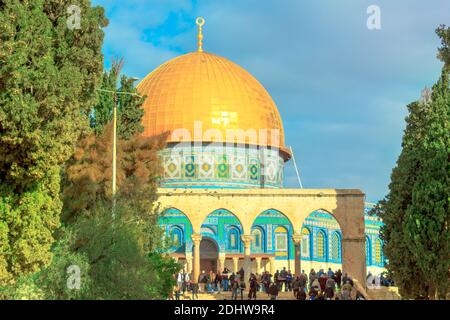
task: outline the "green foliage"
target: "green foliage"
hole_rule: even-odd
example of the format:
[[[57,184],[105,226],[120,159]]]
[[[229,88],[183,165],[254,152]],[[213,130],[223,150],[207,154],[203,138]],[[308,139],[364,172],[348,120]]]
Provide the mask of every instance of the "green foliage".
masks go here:
[[[181,267],[170,258],[161,255],[160,250],[164,249],[163,232],[158,223],[158,210],[152,206],[156,196],[158,179],[161,169],[158,152],[164,145],[165,137],[145,138],[135,134],[130,140],[118,140],[118,191],[115,197],[115,207],[111,193],[111,152],[112,130],[111,125],[107,125],[101,135],[92,134],[81,140],[73,157],[67,164],[64,179],[63,197],[64,201],[63,220],[65,231],[59,240],[67,244],[64,250],[55,251],[54,263],[45,271],[46,276],[41,277],[47,296],[52,299],[82,298],[87,299],[143,299],[166,298],[174,283],[173,275]],[[64,269],[77,258],[86,258],[87,267],[83,267],[83,276],[88,282],[83,292],[76,296],[64,289],[65,282]]]
[[[412,198],[409,206],[406,211],[404,226],[407,233],[408,244],[417,262],[417,268],[427,275],[426,280],[431,296],[436,289],[440,297],[444,297],[449,288],[450,252],[450,235],[448,228],[450,217],[449,197],[450,193],[450,164],[449,160],[450,150],[450,84],[448,74],[444,71],[437,84],[433,86],[432,101],[427,104],[421,123],[423,127],[423,134],[416,149],[420,169],[416,171],[415,182],[412,189]]]
[[[406,120],[407,124],[402,143],[403,148],[392,174],[387,197],[381,202],[377,210],[385,225],[380,232],[384,241],[384,253],[388,260],[387,267],[396,282],[402,296],[406,298],[432,299],[436,296],[444,299],[449,288],[450,257],[449,253],[450,235],[448,231],[450,216],[449,200],[450,188],[449,167],[450,141],[450,91],[448,70],[444,67],[439,81],[433,86],[431,98],[426,97],[421,101],[408,105],[409,114]]]
[[[141,123],[141,119],[144,114],[144,111],[141,107],[145,100],[145,97],[137,96],[138,93],[133,84],[134,79],[122,75],[121,79],[119,91],[120,92],[134,93],[136,95],[120,94],[118,96],[118,136],[122,139],[129,139],[137,133],[142,133],[144,128]]]
[[[72,231],[67,228],[61,228],[58,233],[58,241],[55,242],[52,250],[53,256],[51,264],[46,268],[36,274],[34,284],[40,288],[45,299],[63,299],[67,300],[76,299],[88,299],[90,296],[90,291],[92,287],[92,281],[89,275],[90,266],[88,258],[86,254],[82,252],[74,251],[72,246],[76,238]],[[80,271],[80,288],[75,289],[68,286],[68,281],[71,275],[68,271],[69,266],[77,266]]]
[[[97,98],[95,89],[99,84],[103,68],[103,61],[101,50],[103,39],[102,27],[107,25],[103,10],[98,7],[93,8],[88,0],[77,1],[83,15],[81,21],[81,29],[70,30],[67,26],[68,15],[66,11],[73,1],[39,0],[28,1],[2,0],[0,4],[0,169],[0,182],[6,183],[19,192],[43,177],[52,167],[61,165],[72,155],[74,144],[81,132],[88,125],[86,114]]]
[[[173,273],[179,271],[179,266],[171,258],[164,258],[157,254],[148,255],[149,252],[153,252],[158,248],[162,248],[162,231],[156,223],[157,214],[143,214],[128,201],[121,200],[116,203],[113,219],[112,215],[113,209],[110,203],[100,203],[91,211],[89,216],[80,217],[72,226],[76,234],[76,241],[73,245],[76,252],[82,252],[88,256],[90,265],[89,276],[92,282],[89,298],[94,299],[151,299],[167,297],[168,290],[173,284],[171,280]]]
[[[118,137],[122,139],[129,139],[137,133],[143,133],[143,128],[141,121],[144,111],[141,107],[146,98],[139,96],[134,84],[135,79],[122,75],[120,81],[119,90],[117,87],[120,74],[123,64],[123,60],[116,61],[114,60],[109,71],[104,71],[102,85],[99,92],[99,98],[97,103],[90,113],[90,125],[98,135],[102,134],[107,124],[110,123],[113,117],[114,99],[114,91],[117,91],[117,127]]]
[[[41,288],[43,296],[47,299],[157,299],[167,298],[175,283],[173,276],[180,268],[179,264],[169,257],[155,251],[165,248],[162,239],[162,231],[156,223],[157,215],[140,215],[131,203],[122,199],[116,203],[114,219],[112,215],[113,210],[111,202],[99,201],[95,207],[90,210],[90,215],[80,217],[64,230],[54,250],[54,257],[51,265],[40,273],[34,283]],[[67,267],[74,264],[79,267],[81,276],[80,289],[70,289],[67,285]]]
[[[173,289],[173,287],[176,283],[176,279],[172,276],[177,273],[181,270],[180,264],[174,261],[171,257],[166,255],[162,255],[157,252],[151,252],[149,255],[151,270],[158,270],[158,272],[152,272],[152,274],[155,279],[152,283],[152,286],[149,287],[150,291],[150,295],[155,298],[165,298],[169,296]]]
[[[64,186],[63,190],[64,206],[62,221],[68,223],[77,215],[89,214],[90,209],[95,207],[98,201],[111,200],[112,180],[112,127],[110,123],[101,135],[90,134],[80,141],[74,155],[67,164],[64,176]],[[118,196],[135,202],[135,207],[143,208],[140,214],[146,214],[156,199],[156,194],[159,178],[162,171],[158,151],[165,145],[165,136],[150,138],[146,138],[136,134],[131,140],[118,140],[117,147],[117,176]]]
[[[50,248],[53,242],[53,232],[59,227],[59,217],[62,206],[59,198],[60,186],[60,168],[69,158],[82,131],[88,128],[87,113],[96,100],[95,88],[100,84],[103,67],[103,58],[101,52],[103,37],[102,27],[108,25],[102,8],[92,7],[89,0],[79,0],[76,4],[82,11],[81,28],[72,30],[67,27],[67,8],[74,3],[68,0],[36,0],[30,1],[0,0],[0,284],[11,284],[49,264],[51,260]]]
[[[436,31],[437,35],[441,38],[441,43],[442,47],[438,49],[438,58],[444,62],[445,63],[445,67],[450,71],[450,27],[446,27],[445,25],[441,25]]]
[[[42,289],[37,286],[36,281],[36,275],[25,275],[18,278],[13,284],[9,285],[0,285],[0,300],[41,300],[45,299],[45,295]]]
[[[8,186],[0,185],[0,284],[8,282],[24,274],[34,273],[51,262],[51,254],[50,249],[54,240],[52,233],[59,227],[59,216],[62,204],[59,199],[60,183],[59,167],[53,167],[44,178],[25,192],[18,194],[14,193]]]

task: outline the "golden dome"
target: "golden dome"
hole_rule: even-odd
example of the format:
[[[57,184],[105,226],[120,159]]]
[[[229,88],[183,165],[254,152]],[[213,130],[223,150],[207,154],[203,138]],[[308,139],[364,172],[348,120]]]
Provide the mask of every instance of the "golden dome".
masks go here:
[[[223,142],[273,146],[278,147],[289,157],[289,153],[284,146],[284,133],[281,118],[275,103],[262,85],[249,73],[241,67],[227,59],[205,52],[193,52],[175,58],[163,64],[148,75],[138,84],[137,89],[140,94],[147,96],[143,106],[145,114],[143,118],[144,136],[151,136],[156,135],[169,131],[173,133],[169,137],[168,142],[179,142],[180,138],[173,132],[178,129],[188,133],[190,137],[183,141]],[[235,136],[229,136],[234,130]],[[263,137],[265,130],[267,138]],[[257,141],[253,138],[257,134]]]

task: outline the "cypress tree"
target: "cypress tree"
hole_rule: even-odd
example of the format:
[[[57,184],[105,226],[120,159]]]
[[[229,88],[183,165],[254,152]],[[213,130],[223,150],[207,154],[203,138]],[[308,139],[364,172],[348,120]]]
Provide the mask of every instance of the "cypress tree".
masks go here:
[[[80,28],[68,28],[68,21],[73,13],[67,11],[74,1],[58,0],[0,0],[0,285],[23,274],[32,273],[51,261],[50,247],[53,242],[53,231],[58,227],[61,202],[59,198],[60,184],[60,167],[72,154],[81,132],[88,127],[88,112],[96,100],[96,88],[99,84],[103,69],[103,60],[101,49],[103,38],[102,28],[108,24],[101,7],[92,7],[89,0],[79,0],[76,4],[80,10]]]
[[[449,200],[450,190],[449,167],[450,143],[450,100],[448,47],[450,42],[449,29],[442,26],[435,31],[441,38],[443,46],[439,50],[438,56],[445,62],[440,79],[433,87],[430,95],[428,90],[424,91],[423,100],[412,103],[408,106],[409,114],[406,119],[407,123],[402,142],[402,150],[391,176],[388,195],[379,205],[376,210],[383,220],[384,225],[380,233],[385,242],[383,248],[387,261],[387,267],[395,281],[402,296],[406,298],[424,299],[445,298],[448,291],[450,262],[449,248],[450,236],[448,230],[450,215]]]

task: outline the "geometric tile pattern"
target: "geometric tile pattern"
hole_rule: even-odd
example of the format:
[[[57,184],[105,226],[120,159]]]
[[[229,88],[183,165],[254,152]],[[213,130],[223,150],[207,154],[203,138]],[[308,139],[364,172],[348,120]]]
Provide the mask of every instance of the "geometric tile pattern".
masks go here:
[[[260,187],[264,183],[264,187],[275,188],[280,188],[283,184],[283,175],[284,161],[277,149],[272,149],[243,146],[239,147],[233,146],[202,146],[176,145],[167,147],[160,152],[163,163],[164,171],[163,180],[160,184],[164,187],[196,187],[200,186],[209,187],[227,187],[250,188]]]

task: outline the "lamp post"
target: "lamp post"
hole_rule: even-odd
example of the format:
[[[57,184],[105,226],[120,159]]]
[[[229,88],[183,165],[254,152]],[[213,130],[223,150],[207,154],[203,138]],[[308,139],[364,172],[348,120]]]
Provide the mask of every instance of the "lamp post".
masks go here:
[[[142,97],[142,96],[136,93],[132,92],[125,92],[121,91],[113,90],[98,89],[99,91],[111,93],[113,94],[113,104],[114,102],[113,109],[113,142],[112,177],[112,185],[113,207],[113,211],[112,216],[115,217],[115,205],[116,201],[115,197],[116,191],[116,183],[117,161],[117,114],[118,94],[135,96]],[[139,78],[134,77],[129,79],[132,82],[139,80]]]

